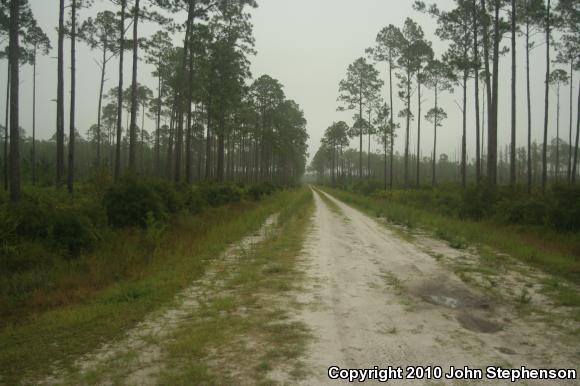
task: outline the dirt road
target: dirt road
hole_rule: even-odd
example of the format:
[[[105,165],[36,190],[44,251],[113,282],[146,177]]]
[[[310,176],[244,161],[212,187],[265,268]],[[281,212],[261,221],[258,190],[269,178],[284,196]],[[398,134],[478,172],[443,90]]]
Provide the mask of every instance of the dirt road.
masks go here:
[[[375,220],[331,197],[315,191],[316,210],[313,231],[307,240],[304,268],[311,281],[301,300],[306,305],[299,317],[310,327],[315,338],[308,350],[306,362],[311,373],[302,384],[338,384],[328,378],[328,368],[334,365],[344,368],[366,368],[394,366],[442,366],[445,375],[450,366],[480,368],[491,366],[514,368],[568,367],[578,369],[578,341],[567,340],[564,333],[543,329],[544,324],[517,317],[511,304],[501,304],[485,295],[482,291],[468,286],[428,250],[437,252],[437,256],[457,257],[460,253],[441,242],[426,238],[409,242]],[[464,384],[466,381],[421,381],[417,384]],[[543,384],[547,381],[533,381],[529,384]],[[511,384],[506,380],[492,384]],[[578,384],[570,381],[562,384]]]

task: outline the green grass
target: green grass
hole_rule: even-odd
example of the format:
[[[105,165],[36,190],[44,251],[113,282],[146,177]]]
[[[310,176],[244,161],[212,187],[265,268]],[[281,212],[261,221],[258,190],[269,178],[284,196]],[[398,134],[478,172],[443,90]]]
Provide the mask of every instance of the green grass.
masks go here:
[[[71,288],[76,289],[75,303],[67,299],[64,307],[55,302],[50,310],[39,312],[24,323],[7,323],[0,333],[0,384],[18,384],[24,380],[46,372],[55,364],[64,367],[83,354],[93,350],[103,343],[119,337],[128,329],[136,325],[145,315],[171,300],[176,293],[202,275],[209,261],[218,256],[231,243],[257,229],[270,214],[283,210],[301,191],[285,191],[274,195],[258,203],[244,203],[208,210],[196,216],[185,215],[175,219],[161,235],[131,232],[121,232],[89,258],[97,260],[90,267],[106,270],[112,275],[117,275],[106,263],[112,263],[114,269],[119,270],[118,278],[112,277],[112,284],[94,288],[76,283],[83,278],[71,275]],[[152,238],[156,240],[150,245],[146,244]]]
[[[436,236],[446,240],[455,248],[463,249],[470,243],[488,246],[498,251],[512,256],[549,273],[568,280],[576,284],[580,284],[580,249],[577,235],[560,233],[547,229],[541,229],[537,227],[511,226],[503,225],[489,221],[482,221],[462,220],[419,209],[393,201],[388,201],[383,198],[370,197],[335,189],[323,188],[328,192],[345,202],[355,206],[369,214],[383,213],[391,222],[411,228],[420,227],[431,231]],[[493,268],[497,268],[498,262],[493,260],[489,265]]]
[[[301,252],[313,209],[311,192],[305,190],[302,195],[288,205],[279,218],[279,230],[248,253],[232,271],[224,271],[220,277],[224,282],[224,289],[230,294],[225,310],[223,298],[217,297],[208,299],[203,317],[195,316],[174,334],[173,338],[164,343],[164,352],[168,353],[167,361],[173,366],[162,373],[161,384],[233,384],[237,383],[272,384],[267,374],[273,369],[283,369],[293,380],[303,376],[303,367],[299,359],[310,335],[305,325],[292,319],[288,311],[288,302],[293,302],[289,291],[300,290],[302,274],[296,263]]]

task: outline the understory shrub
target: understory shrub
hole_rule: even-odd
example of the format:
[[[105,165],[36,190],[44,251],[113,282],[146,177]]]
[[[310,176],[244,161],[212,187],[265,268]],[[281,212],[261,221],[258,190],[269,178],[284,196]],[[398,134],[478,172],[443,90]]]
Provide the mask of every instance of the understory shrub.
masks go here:
[[[167,210],[163,200],[152,186],[136,179],[128,179],[112,186],[104,195],[103,204],[107,214],[109,225],[116,228],[134,226],[145,228],[147,224],[147,219],[150,214],[157,222],[165,216]]]
[[[234,185],[226,184],[208,184],[204,185],[201,185],[199,189],[205,202],[207,202],[210,206],[215,207],[221,206],[226,204],[231,203],[239,202],[242,197],[242,190],[238,187]]]
[[[68,252],[68,256],[72,258],[78,258],[82,250],[91,248],[97,240],[98,236],[90,220],[86,217],[73,210],[62,210],[57,212],[53,220],[52,233],[52,240],[57,247],[66,248]]]
[[[558,231],[569,232],[580,232],[580,186],[554,185],[544,195],[537,191],[530,194],[523,186],[498,186],[494,187],[484,181],[480,185],[472,184],[463,189],[455,184],[445,184],[434,188],[425,186],[417,188],[385,190],[380,181],[364,180],[350,184],[347,190],[366,195],[371,195],[376,198],[401,204],[451,217],[478,221],[487,219],[504,224],[546,226]]]
[[[352,191],[368,196],[379,190],[383,188],[383,183],[380,181],[372,179],[371,180],[365,179],[366,180],[361,180],[357,182],[352,186]]]
[[[555,228],[562,231],[576,232],[580,231],[580,186],[576,185],[571,186],[557,185],[553,187],[551,194],[551,205],[549,213],[547,217],[547,222]]]
[[[266,183],[257,184],[250,186],[247,190],[247,195],[251,198],[256,201],[260,200],[264,196],[272,194],[278,188],[272,184],[268,182],[264,182]]]

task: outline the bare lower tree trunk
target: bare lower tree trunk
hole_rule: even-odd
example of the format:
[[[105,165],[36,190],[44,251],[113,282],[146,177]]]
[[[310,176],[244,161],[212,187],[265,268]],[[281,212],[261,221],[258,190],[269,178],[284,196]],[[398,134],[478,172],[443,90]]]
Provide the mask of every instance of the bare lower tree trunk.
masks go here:
[[[407,104],[406,109],[407,107],[406,118],[406,128],[405,149],[404,172],[405,187],[408,187],[408,174],[409,152],[409,140],[410,118],[410,79],[410,75],[408,72],[407,77]]]
[[[137,77],[138,55],[138,33],[139,11],[139,4],[140,0],[135,0],[133,20],[133,51],[132,74],[131,99],[131,106],[130,115],[131,119],[129,129],[129,170],[132,174],[136,172],[136,146],[137,140],[136,133],[137,127],[136,122],[137,108],[138,110],[137,99]]]
[[[489,109],[488,136],[488,158],[487,162],[488,170],[488,177],[491,184],[496,186],[497,182],[497,166],[498,162],[497,151],[497,133],[498,111],[498,92],[499,70],[499,62],[500,26],[499,24],[500,0],[495,0],[494,5],[494,29],[493,52],[493,63],[491,105]]]
[[[467,182],[466,177],[467,167],[466,144],[466,131],[467,123],[466,119],[467,107],[467,81],[468,73],[466,69],[463,78],[463,100],[462,123],[461,158],[461,179],[462,187],[465,188]]]
[[[32,182],[33,186],[36,185],[36,69],[37,51],[37,47],[35,42],[33,50],[33,90],[32,113],[32,150],[31,154]]]
[[[8,148],[9,144],[9,126],[10,104],[10,76],[11,74],[10,63],[8,63],[8,70],[6,88],[6,97],[5,116],[4,139],[4,152],[3,156],[4,166],[4,189],[7,191],[9,187],[9,152]]]
[[[479,36],[478,29],[478,23],[477,0],[473,0],[473,26],[474,48],[473,54],[475,66],[474,77],[475,114],[476,128],[476,181],[478,185],[481,180],[481,172],[480,129],[480,116],[479,87],[479,53],[478,40]]]
[[[558,183],[560,167],[559,169],[560,163],[560,156],[559,152],[560,144],[560,138],[559,134],[560,130],[560,86],[558,83],[557,92],[557,125],[556,148],[556,156],[555,175],[555,179]]]
[[[384,150],[383,148],[384,154],[384,176],[383,174],[384,182],[384,190],[387,190],[387,171],[388,165],[387,158],[388,160],[387,148],[387,144],[388,132],[385,132],[383,136],[383,144]],[[339,157],[337,164],[337,170],[339,167],[340,162],[340,158]],[[340,176],[340,171],[338,172],[339,176]]]
[[[206,147],[206,154],[205,175],[205,179],[207,180],[211,179],[211,162],[212,158],[211,155],[212,139],[211,122],[212,124],[211,116],[211,112],[210,114],[211,109],[210,104],[208,104],[207,113],[207,124]]]
[[[438,119],[437,121],[438,114],[437,112],[438,110],[438,92],[437,85],[435,85],[434,92],[435,111],[436,113],[434,117],[434,138],[432,168],[432,186],[435,187],[436,185],[436,158],[437,130]]]
[[[58,47],[58,66],[57,95],[57,105],[56,142],[56,185],[58,189],[63,185],[64,171],[64,27],[64,0],[60,0],[59,7]]]
[[[547,147],[549,112],[549,85],[550,63],[550,0],[547,1],[547,2],[545,35],[546,33],[546,70],[545,81],[544,120],[543,148],[542,153],[542,192],[545,193],[547,182]]]
[[[184,128],[183,113],[187,99],[187,93],[184,87],[191,88],[190,84],[182,84],[178,89],[178,94],[179,98],[177,111],[178,117],[177,134],[175,158],[175,172],[174,179],[177,184],[181,179],[182,154],[183,146],[183,140]],[[186,28],[184,40],[182,63],[180,65],[179,74],[182,80],[186,72],[188,61],[188,56],[190,51],[191,31],[193,22],[195,2],[190,0],[188,7],[188,15],[186,24]]]
[[[359,125],[359,137],[360,141],[359,152],[359,180],[362,180],[363,176],[362,156],[363,140],[362,113],[362,87],[359,93],[359,120],[360,118]]]
[[[176,104],[177,102],[173,101],[173,106],[171,111],[171,115],[169,129],[169,133],[167,153],[167,160],[166,171],[167,175],[166,176],[168,180],[172,180],[173,166],[173,150],[174,138],[175,126]]]
[[[571,177],[572,164],[572,157],[573,147],[572,143],[573,121],[573,62],[571,62],[570,67],[570,89],[569,94],[570,92],[569,101],[570,105],[569,106],[569,147],[568,160],[567,179],[569,185],[572,181]]]
[[[122,124],[123,98],[123,67],[124,51],[125,37],[124,32],[125,28],[124,24],[126,7],[126,0],[121,0],[121,7],[120,30],[121,35],[120,38],[119,63],[119,76],[117,102],[117,111],[116,134],[116,143],[115,166],[115,172],[114,174],[115,180],[119,180],[121,169]]]
[[[484,56],[485,84],[487,103],[487,114],[488,136],[488,147],[490,146],[489,141],[492,118],[492,89],[490,77],[489,52],[489,27],[486,19],[483,25],[483,42]],[[487,161],[488,175],[491,183],[495,183],[496,174],[494,171],[493,175],[490,175],[489,149],[488,148]],[[481,10],[483,14],[487,16],[486,0],[481,0]],[[493,153],[496,158],[497,155],[497,146]]]
[[[74,185],[74,166],[75,168],[74,160],[75,138],[75,113],[76,105],[75,107],[76,99],[76,62],[75,58],[76,54],[76,18],[77,0],[72,0],[72,5],[71,12],[72,16],[71,21],[71,77],[70,112],[69,133],[68,156],[68,164],[67,187],[69,194],[73,195]]]
[[[97,126],[97,143],[96,166],[100,168],[101,162],[101,149],[102,143],[101,139],[102,133],[101,122],[103,93],[105,80],[106,68],[106,63],[107,59],[106,57],[107,51],[106,49],[107,45],[106,41],[103,45],[103,53],[101,71],[101,75],[100,84],[98,105]]]
[[[224,113],[220,107],[219,125],[218,130],[217,159],[217,169],[216,178],[218,182],[223,182],[224,178],[224,169],[225,147],[225,136]]]
[[[156,117],[156,132],[155,155],[155,167],[157,177],[161,177],[160,156],[160,130],[161,110],[162,106],[161,95],[162,84],[161,77],[159,74],[158,81],[158,95]],[[160,67],[160,62],[157,70],[159,71]]]
[[[527,139],[527,148],[528,152],[527,157],[527,187],[528,193],[531,193],[532,187],[533,178],[531,146],[532,142],[531,138],[532,134],[531,127],[531,99],[530,76],[529,38],[530,36],[530,27],[529,23],[528,16],[526,16],[526,76],[527,98],[527,128],[528,132]],[[526,5],[527,8],[527,2]]]
[[[19,38],[18,34],[19,30],[19,22],[20,0],[11,0],[10,5],[9,45],[9,56],[11,77],[10,88],[10,201],[17,202],[20,198],[21,190],[20,171],[20,160],[19,147],[20,143],[19,122]]]
[[[394,153],[394,130],[393,115],[394,111],[393,102],[393,98],[392,75],[392,54],[389,50],[389,92],[391,112],[390,115],[390,131],[391,129],[390,136],[390,174],[389,176],[390,180],[389,184],[391,189],[393,188],[393,175]]]
[[[417,163],[416,169],[417,167],[416,174],[416,186],[420,186],[420,150],[421,128],[421,83],[419,80],[419,74],[417,74],[418,106],[418,113],[417,120],[418,124],[417,129],[417,160],[416,165]]]
[[[191,184],[192,181],[192,165],[193,161],[192,146],[192,106],[193,92],[192,88],[193,74],[193,52],[190,46],[189,51],[188,65],[187,88],[187,104],[186,102],[187,109],[186,152],[186,181]],[[190,45],[191,47],[191,40]]]
[[[515,186],[516,180],[516,0],[511,0],[511,44],[512,64],[511,95],[511,135],[510,158],[510,184]]]

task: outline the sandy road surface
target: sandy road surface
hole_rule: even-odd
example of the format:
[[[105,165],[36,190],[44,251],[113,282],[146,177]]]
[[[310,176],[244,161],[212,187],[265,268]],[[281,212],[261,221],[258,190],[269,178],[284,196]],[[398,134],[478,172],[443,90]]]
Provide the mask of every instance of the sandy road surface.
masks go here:
[[[469,287],[443,265],[415,245],[402,239],[390,230],[364,214],[328,196],[341,210],[334,209],[322,200],[321,193],[314,191],[316,209],[313,230],[307,240],[304,267],[311,280],[302,300],[306,305],[299,316],[311,329],[316,338],[309,348],[306,361],[310,374],[303,384],[340,384],[327,378],[327,368],[333,364],[345,368],[371,368],[375,365],[382,367],[390,366],[427,365],[442,366],[445,373],[450,366],[483,368],[494,365],[508,368],[531,367],[579,367],[574,359],[578,349],[578,343],[561,344],[546,332],[518,320],[505,305],[494,304],[481,293]],[[416,384],[465,384],[465,381],[422,381]],[[530,384],[559,384],[533,381]],[[492,384],[510,384],[507,380]],[[579,384],[573,380],[561,384]]]

